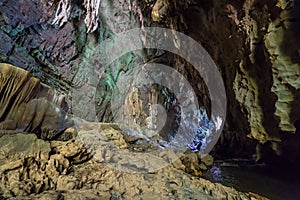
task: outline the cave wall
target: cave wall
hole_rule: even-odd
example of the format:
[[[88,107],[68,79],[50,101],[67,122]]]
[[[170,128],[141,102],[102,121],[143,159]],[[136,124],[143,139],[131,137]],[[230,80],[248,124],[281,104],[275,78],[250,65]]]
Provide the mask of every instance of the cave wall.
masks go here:
[[[189,2],[186,7],[170,6],[170,12],[163,25],[178,29],[201,43],[211,55],[222,73],[227,91],[228,107],[227,124],[215,150],[220,154],[226,154],[230,156],[241,155],[245,152],[253,151],[253,146],[256,142],[256,160],[260,159],[263,154],[275,154],[269,157],[284,155],[293,159],[297,157],[297,137],[295,124],[299,121],[299,110],[298,106],[299,100],[299,39],[295,36],[299,34],[299,1],[224,1],[199,1]]]
[[[27,70],[47,84],[67,93],[70,88],[80,85],[86,80],[85,75],[89,69],[94,52],[100,42],[113,35],[132,28],[147,26],[159,26],[178,30],[190,36],[200,43],[210,54],[222,73],[227,93],[228,107],[227,121],[222,135],[215,149],[216,154],[231,156],[251,155],[255,151],[254,147],[257,143],[257,160],[264,149],[271,149],[278,155],[286,155],[298,148],[295,123],[299,122],[300,116],[298,105],[300,94],[299,40],[296,38],[299,33],[299,1],[277,0],[265,1],[251,0],[239,1],[217,0],[191,0],[187,1],[153,0],[144,1],[108,0],[102,0],[100,8],[99,27],[95,32],[87,34],[84,19],[85,11],[80,1],[75,0],[69,21],[59,28],[51,24],[55,9],[55,1],[34,0],[18,1],[2,0],[0,4],[0,61],[9,63]],[[152,60],[172,66],[185,75],[195,89],[200,104],[209,109],[210,105],[207,89],[201,78],[192,67],[181,58],[166,52],[155,58],[156,52],[129,53],[113,64],[118,70],[109,73],[99,85],[98,102],[98,110],[101,120],[106,121],[112,120],[109,101],[113,83],[117,82],[120,72],[132,68],[142,59]],[[79,108],[84,116],[91,111],[87,109]],[[104,67],[99,64],[99,71]]]

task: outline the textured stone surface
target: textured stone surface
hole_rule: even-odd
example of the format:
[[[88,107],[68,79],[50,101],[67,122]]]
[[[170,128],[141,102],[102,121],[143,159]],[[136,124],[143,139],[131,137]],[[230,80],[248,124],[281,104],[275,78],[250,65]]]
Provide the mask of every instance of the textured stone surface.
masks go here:
[[[86,34],[86,28],[84,22],[84,9],[78,2],[74,4],[69,21],[59,29],[51,24],[55,10],[48,1],[40,0],[32,0],[12,2],[5,0],[1,2],[0,33],[0,61],[10,63],[27,70],[40,77],[42,81],[63,91],[67,91],[72,87],[77,87],[89,82],[88,73],[99,73],[106,70],[106,75],[98,84],[98,90],[96,98],[96,108],[85,108],[86,102],[92,101],[92,90],[89,95],[84,91],[82,105],[72,109],[85,117],[90,113],[97,116],[102,121],[108,122],[114,120],[110,107],[111,92],[119,78],[145,60],[150,60],[172,66],[184,75],[191,83],[197,95],[200,104],[209,110],[210,106],[207,89],[202,79],[190,65],[182,59],[166,52],[155,51],[132,53],[125,55],[113,64],[113,71],[106,69],[100,64],[101,59],[95,59],[94,50],[98,48],[100,42],[115,34],[135,27],[152,26],[161,26],[178,30],[192,37],[203,45],[211,55],[223,75],[228,99],[228,112],[226,128],[215,151],[221,154],[247,156],[255,151],[254,146],[259,143],[268,148],[274,149],[278,155],[288,151],[283,149],[292,139],[296,129],[295,123],[299,122],[300,115],[298,107],[299,97],[299,41],[297,37],[299,33],[299,4],[297,0],[285,1],[281,0],[261,1],[234,1],[222,0],[200,1],[180,1],[152,0],[148,1],[102,0],[100,8],[100,17],[98,30],[91,34]],[[95,71],[91,71],[91,66],[96,67]],[[35,11],[30,12],[31,8]]]
[[[298,106],[295,105],[299,103],[300,73],[299,51],[300,43],[298,38],[297,40],[297,35],[299,35],[300,20],[299,3],[295,2],[295,6],[291,3],[287,4],[278,3],[278,7],[283,10],[277,18],[268,26],[268,33],[265,38],[265,42],[272,64],[273,85],[272,86],[271,91],[276,94],[277,98],[275,105],[275,112],[274,114],[278,120],[280,129],[289,132],[295,132],[296,129],[294,124],[300,117],[300,112]]]
[[[162,140],[158,138],[151,140],[143,135],[136,132],[128,131],[128,132],[121,130],[118,124],[96,123],[82,122],[77,128],[79,138],[92,153],[97,160],[110,165],[122,171],[137,173],[153,173],[173,163],[171,162],[176,162],[175,166],[188,173],[200,176],[202,173],[199,166],[201,164],[200,155],[191,152],[183,153],[186,149],[178,152],[172,149],[168,149],[165,145]]]
[[[15,135],[8,135],[2,136],[0,141],[1,155],[1,161],[2,171],[5,171],[4,166],[4,165],[23,157],[24,159],[28,157],[35,157],[39,159],[42,159],[47,160],[49,157],[50,147],[49,143],[46,143],[36,137],[35,135],[31,134],[27,135],[19,133]]]
[[[64,65],[69,62],[72,66],[72,61],[76,55],[76,46],[73,39],[74,31],[74,26],[69,23],[59,30],[56,30],[55,27],[51,26],[51,19],[52,15],[50,2],[41,0],[19,1],[12,2],[5,0],[1,2],[1,13],[0,22],[1,28],[0,33],[1,41],[0,39],[1,49],[0,61],[9,63],[29,71],[36,76],[42,79],[43,82],[60,89],[66,90],[69,86],[69,81],[67,77],[71,75],[73,71],[63,76],[70,67]],[[60,81],[59,79],[63,79],[65,81]]]
[[[170,165],[154,173],[128,173],[120,171],[107,165],[92,157],[87,158],[88,152],[79,141],[60,142],[56,141],[49,142],[38,139],[35,135],[16,134],[11,136],[4,136],[0,138],[1,153],[0,162],[0,186],[1,196],[10,199],[75,199],[99,199],[103,198],[126,199],[149,199],[149,197],[164,199],[250,199],[265,199],[257,195],[255,198],[253,194],[239,192],[231,188],[223,186],[219,184],[214,184],[201,178],[194,177]],[[74,162],[76,157],[81,158],[80,162]],[[90,128],[94,127],[93,123]]]
[[[30,134],[16,134],[14,135],[5,135],[0,138],[1,152],[1,159],[0,163],[1,177],[0,186],[2,195],[5,197],[19,196],[28,195],[34,193],[39,193],[46,190],[55,189],[57,184],[62,183],[61,176],[67,174],[71,169],[71,164],[75,156],[71,158],[66,155],[65,157],[66,152],[61,149],[58,151],[56,148],[60,146],[59,142],[54,148],[50,143],[37,138],[36,135]],[[76,151],[76,155],[84,159],[84,154],[78,146],[72,151]],[[68,147],[68,143],[65,143],[65,149],[69,154],[68,150],[73,148]]]
[[[171,25],[169,20],[175,19],[171,24],[197,40],[207,49],[223,74],[227,92],[228,104],[227,124],[216,149],[220,154],[226,154],[231,157],[237,154],[242,155],[246,152],[253,151],[250,139],[262,144],[263,148],[271,149],[275,151],[277,155],[292,157],[291,153],[297,150],[289,138],[294,138],[296,124],[300,116],[298,107],[296,105],[299,100],[299,40],[296,36],[299,31],[299,1],[229,1],[223,0],[221,1],[205,1],[189,7],[187,9],[177,8],[181,20],[167,16],[163,24]],[[288,150],[287,143],[290,143],[292,150]]]
[[[179,1],[152,0],[146,1],[102,0],[100,11],[100,23],[98,28],[93,34],[86,34],[83,16],[84,12],[78,0],[75,3],[69,21],[60,28],[51,25],[55,10],[49,1],[43,0],[10,1],[4,0],[0,2],[0,61],[10,63],[29,71],[46,83],[61,91],[68,93],[70,88],[77,88],[86,83],[98,84],[96,108],[87,108],[85,102],[93,101],[92,90],[88,95],[83,88],[84,99],[82,107],[70,108],[79,112],[84,117],[93,112],[102,121],[113,121],[113,116],[110,109],[110,97],[118,79],[139,64],[149,60],[173,66],[189,80],[194,88],[200,104],[209,110],[210,102],[207,89],[200,75],[183,59],[166,52],[155,51],[132,53],[125,55],[113,64],[112,70],[101,65],[101,61],[94,52],[99,46],[100,42],[117,33],[136,27],[156,25],[174,29],[185,33],[201,43],[212,56],[223,75],[229,101],[227,123],[224,132],[216,149],[216,155],[242,156],[252,154],[254,150],[253,145],[247,146],[250,140],[265,144],[257,146],[258,158],[262,148],[272,149],[279,155],[292,155],[294,160],[298,157],[299,117],[299,42],[297,38],[299,27],[298,1],[268,0],[233,1],[223,0],[199,1]],[[31,193],[33,199],[46,198],[73,198],[77,195],[83,198],[123,198],[147,198],[150,194],[154,198],[177,198],[181,199],[192,198],[255,198],[254,194],[241,194],[234,190],[187,175],[183,170],[198,176],[211,162],[210,158],[199,165],[199,158],[194,154],[188,154],[180,160],[175,161],[172,166],[151,174],[132,174],[116,171],[100,162],[115,158],[105,150],[113,150],[104,146],[112,143],[117,148],[125,150],[124,158],[134,163],[138,167],[151,169],[152,159],[140,164],[132,158],[132,151],[144,151],[154,147],[146,144],[145,139],[123,135],[119,129],[109,126],[105,128],[100,126],[105,131],[100,138],[104,144],[93,159],[84,145],[74,141],[64,142],[45,142],[37,139],[31,135],[26,136],[33,144],[19,142],[25,137],[18,134],[1,137],[10,142],[13,136],[21,139],[14,138],[10,145],[20,145],[28,156],[19,154],[20,149],[6,146],[4,142],[0,143],[7,153],[2,155],[1,175],[1,195],[9,198],[19,194],[23,200]],[[38,115],[51,117],[58,116],[54,112],[43,112],[49,108],[53,111],[53,107],[42,101],[34,100],[21,107],[28,112],[20,122],[27,127],[27,131],[32,131],[28,121],[35,118],[33,111],[39,110]],[[100,73],[105,72],[104,80],[90,80],[89,73]],[[0,126],[7,127],[18,127],[14,120],[8,119]],[[68,127],[58,126],[55,121],[48,121],[52,129],[60,130]],[[99,134],[99,129],[90,131],[86,129],[82,133],[87,134]],[[42,145],[46,149],[42,153],[31,153],[33,148],[39,152]],[[6,159],[6,155],[17,154]],[[46,135],[36,135],[49,139]],[[35,120],[36,125],[41,121]]]
[[[39,79],[32,77],[29,72],[11,65],[0,63],[0,77],[1,81],[0,90],[1,95],[0,98],[0,135],[22,132],[36,133],[41,139],[68,139],[73,135],[63,134],[64,130],[73,125],[73,122],[60,107],[64,105],[64,99],[54,90],[40,83]]]

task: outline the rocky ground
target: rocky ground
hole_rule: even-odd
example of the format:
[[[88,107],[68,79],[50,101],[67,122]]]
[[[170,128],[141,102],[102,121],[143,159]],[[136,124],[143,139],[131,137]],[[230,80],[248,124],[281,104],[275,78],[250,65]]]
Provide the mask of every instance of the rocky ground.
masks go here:
[[[197,154],[189,154],[169,165],[155,172],[141,173],[130,173],[103,162],[88,149],[85,146],[79,139],[64,142],[58,141],[46,141],[39,139],[33,134],[24,134],[21,133],[13,135],[5,135],[0,138],[0,189],[2,198],[15,199],[265,199],[253,193],[241,193],[232,188],[226,187],[219,184],[214,184],[200,177],[201,173],[199,166],[200,162],[197,158]],[[114,159],[114,157],[107,158],[110,155],[106,151],[106,159]],[[186,172],[198,172],[198,174],[191,175]],[[209,160],[201,163],[211,164]],[[116,127],[112,125],[111,128]]]

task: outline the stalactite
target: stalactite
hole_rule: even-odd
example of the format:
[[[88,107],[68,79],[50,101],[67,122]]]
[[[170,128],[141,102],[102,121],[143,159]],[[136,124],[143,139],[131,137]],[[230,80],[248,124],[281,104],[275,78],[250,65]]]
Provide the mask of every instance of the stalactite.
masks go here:
[[[92,32],[96,30],[98,26],[98,18],[99,14],[100,0],[84,0],[84,5],[87,11],[87,13],[84,21],[87,26],[87,32]]]
[[[84,0],[83,5],[84,6],[86,10],[85,23],[87,27],[87,32],[93,32],[97,29],[98,25],[99,10],[100,4],[100,0]],[[72,7],[71,6],[71,0],[60,0],[57,7],[54,19],[52,23],[53,24],[57,25],[60,27],[66,22],[67,22],[71,14]]]
[[[71,11],[71,0],[60,0],[58,4],[57,9],[55,15],[55,17],[52,23],[53,24],[57,25],[61,27],[64,23],[68,21]]]

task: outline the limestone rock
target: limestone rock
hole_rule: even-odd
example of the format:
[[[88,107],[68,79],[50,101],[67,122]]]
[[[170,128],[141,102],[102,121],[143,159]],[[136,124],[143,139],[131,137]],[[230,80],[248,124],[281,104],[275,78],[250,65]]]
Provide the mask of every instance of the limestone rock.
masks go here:
[[[81,141],[74,140],[65,142],[57,141],[48,142],[38,139],[34,134],[16,134],[14,135],[6,135],[0,138],[0,144],[5,156],[1,155],[0,170],[0,188],[1,194],[4,198],[13,199],[55,199],[59,198],[70,199],[81,199],[92,198],[96,199],[107,198],[116,198],[133,199],[148,198],[150,194],[152,198],[175,199],[220,199],[224,198],[233,199],[239,199],[264,198],[254,194],[242,193],[230,188],[218,184],[214,184],[204,179],[189,175],[182,170],[175,168],[171,165],[166,166],[158,171],[149,173],[130,173],[118,170],[117,166],[102,162],[94,156],[92,159],[83,159],[79,162],[72,162],[77,155],[85,155],[86,150]],[[131,153],[127,153],[123,151],[122,157],[131,161],[140,167],[145,167],[156,160],[148,160],[145,156],[138,159],[145,159],[143,164],[136,162],[137,154]],[[197,154],[193,153],[187,155],[183,162],[189,170],[193,170],[197,161]],[[108,146],[99,149],[99,153],[107,155],[109,150],[112,150],[110,144],[103,142],[100,146]],[[98,127],[91,123],[89,127]],[[113,156],[108,159],[116,159]],[[106,128],[104,130],[112,131]]]
[[[255,150],[256,143],[273,143],[279,146],[287,146],[287,150],[281,152],[295,152],[296,148],[288,151],[300,117],[298,106],[299,98],[299,49],[299,6],[297,0],[285,1],[281,0],[267,1],[235,1],[224,0],[198,1],[184,1],[176,0],[171,3],[167,0],[147,1],[132,1],[122,0],[118,1],[102,0],[100,5],[101,15],[101,21],[96,34],[86,34],[86,29],[83,18],[84,14],[82,5],[74,5],[69,21],[62,27],[57,29],[49,23],[55,13],[50,2],[45,0],[12,1],[2,0],[0,10],[0,24],[2,28],[0,32],[0,62],[8,62],[25,69],[40,77],[43,82],[65,90],[92,82],[98,85],[88,78],[91,73],[105,71],[95,50],[102,49],[97,45],[111,36],[131,28],[139,28],[156,25],[177,30],[190,36],[202,45],[210,54],[222,73],[226,87],[226,93],[228,100],[228,115],[224,132],[216,149],[216,154],[231,156],[247,155],[249,157]],[[161,51],[152,52],[147,50],[138,55],[134,53],[128,54],[113,64],[116,70],[107,73],[109,78],[99,81],[100,86],[97,97],[96,106],[86,109],[85,103],[92,101],[92,91],[86,92],[83,87],[83,95],[87,96],[82,106],[73,109],[85,116],[94,111],[93,116],[97,115],[101,121],[110,122],[114,118],[110,108],[112,90],[124,72],[131,71],[134,67],[139,65],[139,60],[152,60],[172,66],[184,75],[191,83],[197,95],[200,104],[210,109],[210,101],[206,85],[199,74],[188,63],[177,57]],[[15,121],[7,120],[1,125],[5,127],[16,126]],[[91,71],[88,66],[92,66],[96,71]],[[281,154],[280,149],[275,154]]]
[[[69,134],[63,134],[64,130],[73,125],[73,122],[59,106],[64,104],[63,99],[53,90],[45,85],[42,85],[38,79],[31,76],[30,73],[24,70],[8,64],[0,63],[0,83],[1,81],[0,90],[1,95],[0,98],[0,135],[9,134],[15,132],[27,132],[36,134],[43,139],[56,139],[67,140],[73,136]]]
[[[290,9],[281,4],[277,5],[283,10],[277,19],[270,23],[265,39],[265,43],[268,50],[273,67],[272,66],[273,83],[271,91],[276,94],[277,98],[275,105],[275,110],[274,114],[279,121],[279,126],[282,131],[293,132],[297,131],[293,123],[300,118],[300,112],[295,105],[295,102],[299,102],[300,76],[299,48],[299,41],[296,35],[299,31],[300,23],[299,16],[295,21],[294,18],[298,11],[300,5],[293,5]],[[298,55],[294,52],[298,51]],[[278,24],[283,23],[282,26]]]
[[[168,0],[157,0],[154,5],[152,9],[151,16],[153,21],[158,22],[160,22],[163,18],[164,17],[166,16],[168,10],[169,4]]]
[[[0,138],[1,149],[0,170],[1,171],[0,176],[1,182],[0,187],[3,195],[7,197],[17,195],[27,195],[34,191],[37,193],[45,189],[49,188],[53,188],[53,185],[49,182],[51,179],[44,170],[47,168],[51,168],[47,163],[51,151],[49,143],[39,139],[37,139],[36,135],[30,134],[25,135],[23,134],[16,134],[14,135],[5,135]]]
[[[298,37],[300,24],[299,17],[299,4],[295,1],[245,1],[241,2],[223,0],[202,2],[191,7],[186,3],[187,9],[169,7],[182,14],[182,20],[173,21],[169,27],[177,27],[198,41],[205,47],[224,74],[224,80],[226,87],[226,93],[229,105],[228,109],[227,125],[217,147],[217,153],[230,156],[243,154],[243,152],[255,152],[255,143],[275,143],[280,147],[286,146],[285,150],[275,149],[276,154],[282,157],[289,157],[297,148],[289,151],[287,146],[293,146],[289,138],[293,138],[296,130],[295,124],[299,123],[300,114],[297,106],[299,101],[299,41]],[[168,27],[169,22],[164,23]],[[169,20],[174,19],[170,16]]]
[[[54,152],[61,155],[66,158],[70,160],[73,164],[80,163],[84,162],[90,159],[92,156],[89,151],[85,148],[83,144],[77,141],[69,141],[65,142],[55,141],[51,141],[50,143],[53,151]]]
[[[72,164],[87,161],[86,154],[87,150],[82,147],[82,144],[66,142],[64,143],[57,141],[57,144],[53,144],[56,142],[49,142],[38,139],[36,135],[32,134],[15,134],[13,135],[5,135],[0,138],[0,146],[1,150],[0,161],[0,177],[1,181],[0,185],[0,189],[5,197],[28,195],[34,193],[39,193],[46,190],[56,189],[58,187],[62,189],[74,189],[78,186],[72,182],[74,182],[71,176],[65,176],[71,172]]]
[[[185,171],[188,173],[192,174],[196,176],[201,176],[202,174],[202,173],[199,166],[200,166],[201,161],[199,159],[197,153],[186,153],[180,158],[182,162],[182,163],[185,167]]]
[[[15,161],[21,158],[23,159],[27,157],[35,157],[39,159],[43,159],[46,160],[49,158],[50,148],[50,144],[39,139],[38,140],[36,135],[30,134],[26,135],[18,133],[19,134],[11,135],[5,135],[1,137],[0,138],[0,147],[1,151],[0,160],[1,165],[5,165],[9,161]]]
[[[203,163],[208,167],[212,166],[213,164],[214,158],[210,155],[205,155],[205,156],[201,158],[201,162]]]

